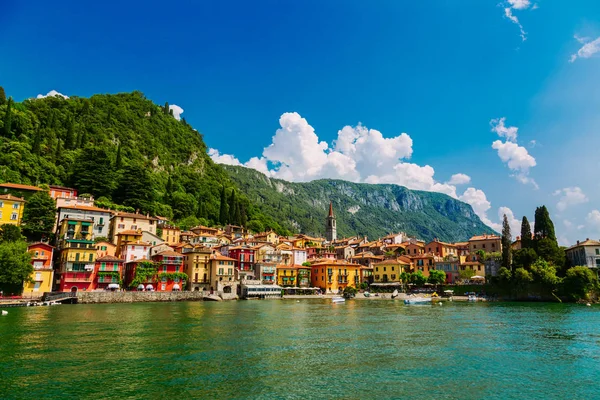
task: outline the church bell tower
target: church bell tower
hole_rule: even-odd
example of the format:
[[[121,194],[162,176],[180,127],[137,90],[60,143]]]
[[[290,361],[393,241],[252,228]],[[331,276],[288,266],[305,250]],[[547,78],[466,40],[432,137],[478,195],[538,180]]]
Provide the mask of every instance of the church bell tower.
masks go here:
[[[331,243],[335,241],[337,238],[337,236],[336,219],[333,212],[332,204],[330,201],[329,214],[326,223],[326,237],[327,241]]]

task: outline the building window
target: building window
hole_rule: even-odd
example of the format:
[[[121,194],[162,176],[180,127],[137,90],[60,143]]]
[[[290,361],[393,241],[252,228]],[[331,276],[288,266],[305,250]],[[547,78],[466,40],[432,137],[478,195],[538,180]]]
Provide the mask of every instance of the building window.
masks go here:
[[[598,249],[595,249],[596,255],[600,255],[600,249],[596,248]]]
[[[19,209],[19,205],[18,203],[14,203],[12,207],[14,209]]]
[[[18,216],[17,213],[12,213],[11,216],[11,220],[17,220]]]
[[[123,224],[118,224],[118,229],[124,229],[125,227],[125,225]]]

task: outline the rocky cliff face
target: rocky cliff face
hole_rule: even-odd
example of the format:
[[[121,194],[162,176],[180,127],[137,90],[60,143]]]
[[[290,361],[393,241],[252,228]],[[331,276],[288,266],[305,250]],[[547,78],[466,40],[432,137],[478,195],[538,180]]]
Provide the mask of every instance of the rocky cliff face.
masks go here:
[[[337,218],[338,236],[366,235],[372,240],[392,232],[402,231],[425,240],[436,238],[446,241],[459,241],[466,240],[473,235],[494,231],[482,223],[469,205],[443,194],[412,190],[396,185],[382,185],[360,184],[337,180],[321,180],[304,183],[293,183],[270,178],[254,170],[241,167],[225,166],[231,178],[250,199],[256,202],[265,214],[273,216],[277,221],[311,235],[323,235],[325,218],[331,200]]]

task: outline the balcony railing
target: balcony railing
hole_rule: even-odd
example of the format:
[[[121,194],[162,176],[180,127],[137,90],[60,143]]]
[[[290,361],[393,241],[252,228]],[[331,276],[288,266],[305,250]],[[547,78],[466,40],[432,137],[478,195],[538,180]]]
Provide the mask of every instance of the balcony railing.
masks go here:
[[[89,276],[66,276],[64,277],[64,281],[69,282],[90,282],[91,280],[91,275]]]

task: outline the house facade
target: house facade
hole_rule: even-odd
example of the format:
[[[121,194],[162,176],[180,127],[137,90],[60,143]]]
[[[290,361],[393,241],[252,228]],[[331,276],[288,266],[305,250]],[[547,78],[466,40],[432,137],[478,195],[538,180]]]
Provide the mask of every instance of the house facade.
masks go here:
[[[565,254],[567,258],[572,266],[585,266],[589,268],[600,268],[600,241],[592,240],[588,238],[582,242],[579,241],[574,245],[565,250]]]
[[[43,293],[52,291],[53,277],[54,276],[53,265],[54,247],[46,243],[39,242],[28,245],[28,251],[31,255],[31,261],[34,269],[31,276],[32,282],[24,282],[23,293],[24,296],[29,296],[42,295]]]
[[[14,196],[10,194],[4,194],[0,196],[0,225],[5,224],[9,224],[19,226],[21,225],[25,203],[25,199],[21,197]]]

